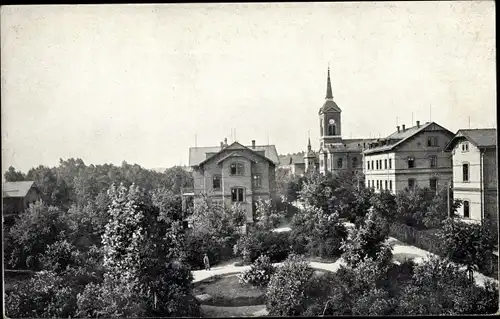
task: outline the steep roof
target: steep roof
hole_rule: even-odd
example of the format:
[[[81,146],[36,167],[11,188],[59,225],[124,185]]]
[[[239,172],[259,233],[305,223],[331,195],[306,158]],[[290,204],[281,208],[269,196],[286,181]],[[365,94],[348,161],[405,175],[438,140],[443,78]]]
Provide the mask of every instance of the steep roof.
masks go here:
[[[338,106],[333,100],[333,96],[332,91],[330,76],[330,69],[328,66],[327,79],[327,89],[325,99],[326,100],[321,108],[320,107],[319,114],[320,114],[333,111],[334,112],[341,112],[341,110]]]
[[[446,131],[451,135],[453,135],[453,133],[445,128],[434,122],[428,122],[418,126],[410,127],[404,130],[397,131],[391,134],[385,138],[378,140],[388,140],[392,142],[388,145],[385,145],[365,150],[363,153],[366,154],[378,153],[392,150],[414,136],[425,130],[430,126],[435,125]]]
[[[305,164],[304,158],[305,154],[305,152],[299,152],[297,153],[290,154],[286,155],[280,155],[279,158],[281,165],[299,164]]]
[[[193,147],[189,148],[189,166],[194,166],[198,165],[207,159],[207,153],[209,153],[209,157],[214,155],[221,151],[221,146],[215,146],[213,147]],[[263,151],[265,156],[270,160],[276,165],[279,165],[280,161],[276,149],[275,145],[256,145],[254,150],[251,146],[244,146],[255,152]]]
[[[4,198],[21,197],[25,197],[29,191],[34,186],[34,181],[18,181],[16,182],[6,182],[3,184],[2,193],[2,197]]]
[[[486,128],[482,129],[460,129],[453,138],[448,144],[445,148],[445,151],[451,151],[459,140],[466,139],[477,147],[480,148],[492,148],[496,147],[497,139],[497,130],[493,128]]]

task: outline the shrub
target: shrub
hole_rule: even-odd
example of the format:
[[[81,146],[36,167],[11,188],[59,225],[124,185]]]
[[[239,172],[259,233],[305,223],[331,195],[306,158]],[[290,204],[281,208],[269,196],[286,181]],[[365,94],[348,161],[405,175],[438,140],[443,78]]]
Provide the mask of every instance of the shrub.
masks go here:
[[[267,300],[266,305],[270,315],[275,316],[293,316],[303,314],[306,308],[305,297],[305,290],[313,272],[309,264],[303,257],[293,254],[286,259],[282,266],[280,266],[270,280],[266,295]]]
[[[255,260],[250,269],[244,272],[238,276],[240,278],[240,282],[244,283],[248,283],[254,286],[267,286],[275,270],[274,266],[271,263],[270,259],[265,255],[261,255]]]
[[[250,232],[239,239],[234,247],[234,254],[243,258],[247,262],[253,262],[261,255],[266,255],[270,258],[271,262],[280,262],[287,258],[290,251],[289,234],[286,232],[277,232],[258,230]]]
[[[23,317],[44,317],[42,318],[54,317],[65,318],[69,316],[74,316],[76,308],[76,294],[59,275],[53,272],[47,271],[40,271],[24,285],[15,285],[12,291],[6,292],[5,299],[7,316],[16,318]]]

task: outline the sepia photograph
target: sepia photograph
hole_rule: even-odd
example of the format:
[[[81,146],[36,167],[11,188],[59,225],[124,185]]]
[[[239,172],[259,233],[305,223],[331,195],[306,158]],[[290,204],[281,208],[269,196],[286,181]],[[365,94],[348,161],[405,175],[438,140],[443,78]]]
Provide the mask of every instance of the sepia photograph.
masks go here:
[[[498,249],[499,243],[495,1],[416,1],[208,3],[1,5],[2,284],[3,318],[53,318],[278,317],[481,315],[499,315]]]

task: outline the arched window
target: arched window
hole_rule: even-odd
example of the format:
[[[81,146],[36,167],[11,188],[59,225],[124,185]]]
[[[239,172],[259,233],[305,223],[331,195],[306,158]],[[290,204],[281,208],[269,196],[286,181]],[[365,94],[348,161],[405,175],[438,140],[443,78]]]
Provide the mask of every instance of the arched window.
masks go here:
[[[358,162],[356,157],[355,156],[352,160],[352,166],[353,168],[357,168]]]
[[[343,162],[342,158],[339,158],[337,161],[337,166],[338,168],[342,168],[343,164]]]
[[[336,128],[335,124],[328,124],[328,134],[329,136],[333,136],[336,135]]]

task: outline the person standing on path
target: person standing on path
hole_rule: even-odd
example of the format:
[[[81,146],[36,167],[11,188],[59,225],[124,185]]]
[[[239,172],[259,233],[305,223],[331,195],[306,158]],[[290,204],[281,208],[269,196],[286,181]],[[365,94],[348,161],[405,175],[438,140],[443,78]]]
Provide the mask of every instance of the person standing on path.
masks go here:
[[[209,270],[211,269],[209,259],[207,254],[205,252],[203,260],[205,266],[205,270]]]

